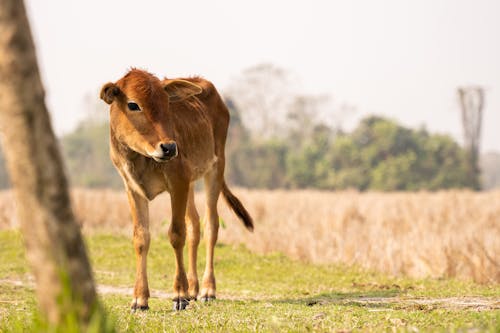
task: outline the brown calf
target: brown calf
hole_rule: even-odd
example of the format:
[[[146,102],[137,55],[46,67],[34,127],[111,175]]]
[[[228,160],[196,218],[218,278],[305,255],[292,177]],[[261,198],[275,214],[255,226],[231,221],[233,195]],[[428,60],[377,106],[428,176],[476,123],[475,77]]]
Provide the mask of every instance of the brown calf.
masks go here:
[[[214,247],[217,239],[219,223],[217,208],[218,197],[221,191],[229,205],[249,230],[253,230],[252,219],[242,204],[229,190],[224,180],[225,155],[224,150],[229,121],[229,113],[219,94],[210,82],[201,78],[177,79],[166,79],[162,81],[148,72],[133,69],[115,83],[107,83],[102,88],[100,96],[110,107],[110,154],[113,162],[123,179],[128,196],[134,228],[133,239],[136,255],[136,277],[132,309],[148,309],[149,293],[146,266],[146,259],[150,241],[148,207],[148,201],[167,190],[171,196],[172,217],[168,235],[175,252],[176,268],[173,286],[174,292],[174,310],[183,310],[191,299],[197,299],[199,288],[196,266],[197,250],[200,238],[200,223],[194,200],[193,182],[200,177],[204,177],[206,196],[206,210],[204,235],[206,243],[206,266],[202,281],[201,298],[204,302],[215,298],[216,286],[213,268]],[[187,237],[189,264],[187,276],[184,266],[182,251]]]

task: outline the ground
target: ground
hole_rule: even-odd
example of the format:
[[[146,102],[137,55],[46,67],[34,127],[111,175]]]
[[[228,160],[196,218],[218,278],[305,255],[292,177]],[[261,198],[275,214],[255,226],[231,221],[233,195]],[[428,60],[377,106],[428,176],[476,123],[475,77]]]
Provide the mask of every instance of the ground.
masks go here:
[[[136,331],[140,332],[161,331],[331,331],[345,332],[354,331],[433,331],[500,332],[500,285],[483,285],[451,279],[414,279],[395,277],[358,268],[339,265],[314,265],[290,260],[281,254],[257,255],[240,246],[218,245],[216,251],[216,275],[218,284],[218,299],[211,303],[192,302],[186,311],[172,312],[170,289],[173,270],[173,253],[165,237],[153,237],[148,263],[150,287],[152,291],[149,311],[132,313],[129,308],[132,292],[135,262],[131,239],[124,236],[97,233],[86,238],[102,302],[115,322],[119,331]],[[25,260],[21,236],[18,231],[0,231],[0,331],[32,331],[36,316],[34,285]],[[200,273],[204,263],[202,259],[199,264]],[[200,259],[204,258],[204,251],[200,251]]]

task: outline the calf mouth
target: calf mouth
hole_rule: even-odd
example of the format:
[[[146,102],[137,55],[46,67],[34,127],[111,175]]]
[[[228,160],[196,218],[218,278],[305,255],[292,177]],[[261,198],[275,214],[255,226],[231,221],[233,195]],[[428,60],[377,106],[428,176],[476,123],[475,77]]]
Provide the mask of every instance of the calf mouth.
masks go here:
[[[159,157],[151,156],[151,158],[157,162],[162,163],[172,160],[175,157]]]
[[[154,160],[159,163],[164,163],[174,159],[177,155],[173,156],[156,156],[150,155],[150,157]]]
[[[178,156],[178,152],[176,150],[175,154],[171,155],[166,155],[168,154],[154,152],[152,153],[148,153],[149,157],[156,161],[157,162],[162,163],[167,162],[177,157]]]

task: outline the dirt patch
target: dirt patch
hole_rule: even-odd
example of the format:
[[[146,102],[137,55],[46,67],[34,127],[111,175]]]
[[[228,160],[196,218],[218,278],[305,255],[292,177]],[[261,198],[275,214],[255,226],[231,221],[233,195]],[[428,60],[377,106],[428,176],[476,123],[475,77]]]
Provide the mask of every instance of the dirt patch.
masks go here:
[[[478,311],[495,310],[500,309],[500,298],[492,297],[464,296],[459,297],[435,298],[413,298],[391,297],[362,297],[354,299],[344,299],[343,301],[353,302],[364,305],[391,305],[397,309],[431,310],[436,309],[461,310],[465,309]]]

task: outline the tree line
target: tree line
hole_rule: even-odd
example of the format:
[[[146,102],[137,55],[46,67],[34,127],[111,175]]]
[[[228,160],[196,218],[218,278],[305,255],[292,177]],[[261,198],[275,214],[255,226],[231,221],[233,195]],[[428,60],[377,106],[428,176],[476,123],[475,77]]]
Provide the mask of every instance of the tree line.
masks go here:
[[[328,190],[338,190],[347,189],[393,191],[431,190],[472,187],[473,183],[467,173],[465,151],[450,136],[430,133],[424,129],[413,129],[405,127],[390,119],[377,116],[369,116],[361,120],[352,131],[346,132],[320,124],[315,125],[310,134],[301,133],[300,128],[291,128],[286,134],[264,138],[253,136],[250,130],[246,128],[239,113],[230,99],[228,103],[232,115],[226,147],[226,177],[231,184],[251,188],[274,189],[278,188],[295,189],[314,188]],[[73,132],[59,138],[72,186],[122,188],[122,181],[109,159],[109,125],[107,121],[84,120]],[[7,184],[5,170],[0,167],[0,184]]]
[[[227,176],[231,182],[246,187],[271,188],[315,188],[327,190],[339,190],[346,189],[394,191],[430,190],[472,187],[475,181],[467,175],[465,151],[448,135],[431,134],[423,128],[417,130],[405,127],[390,119],[376,116],[368,116],[360,121],[357,127],[350,132],[334,131],[326,126],[319,124],[315,126],[310,136],[304,136],[295,131],[290,131],[287,136],[260,140],[251,137],[241,122],[233,124],[229,134],[227,153]],[[238,111],[233,109],[233,115]]]

